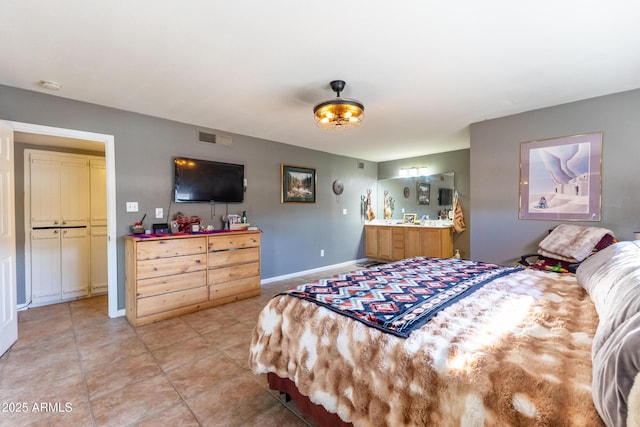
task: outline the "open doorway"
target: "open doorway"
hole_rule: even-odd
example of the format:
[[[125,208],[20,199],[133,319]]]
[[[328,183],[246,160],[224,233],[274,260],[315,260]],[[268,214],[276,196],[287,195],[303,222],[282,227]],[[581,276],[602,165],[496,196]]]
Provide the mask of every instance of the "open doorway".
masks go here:
[[[108,317],[124,316],[125,309],[118,309],[117,270],[116,223],[115,206],[115,141],[113,135],[102,134],[16,122],[6,122],[13,128],[15,141],[22,143],[36,143],[40,146],[65,147],[82,150],[98,151],[103,150],[106,164],[107,222],[107,261],[108,291]],[[17,230],[18,235],[22,230]]]

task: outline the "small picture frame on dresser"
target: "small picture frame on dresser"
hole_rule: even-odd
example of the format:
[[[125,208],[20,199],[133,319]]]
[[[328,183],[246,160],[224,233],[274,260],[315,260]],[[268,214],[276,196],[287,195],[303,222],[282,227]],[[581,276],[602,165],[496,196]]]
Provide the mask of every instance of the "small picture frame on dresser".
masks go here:
[[[415,224],[417,219],[417,214],[415,213],[406,213],[404,214],[403,215],[403,224]]]

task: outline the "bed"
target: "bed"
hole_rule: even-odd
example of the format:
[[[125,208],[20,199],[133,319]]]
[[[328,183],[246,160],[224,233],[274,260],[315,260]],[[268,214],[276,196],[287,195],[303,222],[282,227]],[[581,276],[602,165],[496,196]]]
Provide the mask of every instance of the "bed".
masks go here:
[[[254,373],[267,373],[271,387],[291,395],[321,425],[392,426],[481,426],[485,425],[608,426],[640,426],[640,242],[618,242],[587,257],[574,274],[506,267],[464,260],[419,257],[348,273],[298,286],[271,299],[260,314],[251,342],[249,363]],[[425,282],[433,282],[428,288],[437,294],[440,286],[444,308],[430,313],[424,301],[399,311],[393,308],[411,298],[396,288],[405,288],[413,296]],[[359,310],[385,292],[395,298],[377,301],[378,313],[372,314]],[[445,281],[460,285],[447,288]]]

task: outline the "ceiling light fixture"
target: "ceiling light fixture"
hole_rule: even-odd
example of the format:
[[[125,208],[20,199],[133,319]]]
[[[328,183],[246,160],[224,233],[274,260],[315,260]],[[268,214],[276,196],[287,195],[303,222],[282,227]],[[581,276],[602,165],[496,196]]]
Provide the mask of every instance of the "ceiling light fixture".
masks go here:
[[[341,98],[340,95],[344,88],[346,83],[341,80],[333,80],[330,84],[333,91],[337,93],[337,98],[317,104],[314,108],[314,115],[316,123],[321,129],[334,130],[350,128],[357,126],[361,123],[364,117],[364,105],[358,101]]]

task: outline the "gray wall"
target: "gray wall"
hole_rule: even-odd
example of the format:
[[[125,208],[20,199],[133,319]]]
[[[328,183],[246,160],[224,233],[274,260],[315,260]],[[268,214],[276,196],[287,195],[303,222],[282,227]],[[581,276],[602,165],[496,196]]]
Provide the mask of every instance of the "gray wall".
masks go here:
[[[454,249],[459,249],[463,258],[469,258],[470,250],[470,231],[469,227],[470,209],[470,177],[469,173],[470,157],[470,150],[466,149],[436,154],[378,163],[378,177],[380,180],[398,177],[400,168],[425,166],[429,168],[429,173],[434,175],[443,173],[454,172],[455,188],[458,191],[460,203],[467,226],[467,229],[461,233],[454,233],[453,238]],[[432,200],[437,199],[437,192],[435,196],[432,188],[431,196]],[[411,188],[411,197],[415,197],[415,188]],[[380,208],[375,212],[381,212]],[[382,200],[377,203],[382,204]]]
[[[619,240],[632,240],[634,230],[640,229],[640,181],[638,177],[638,160],[640,156],[640,121],[637,116],[640,109],[640,89],[552,107],[472,124],[470,128],[471,156],[470,172],[471,176],[471,255],[474,259],[503,264],[513,264],[522,254],[535,253],[539,242],[549,230],[561,222],[541,220],[518,220],[520,143],[530,141],[599,131],[603,131],[602,177],[602,213],[600,222],[576,222],[582,225],[600,226],[611,229]]]
[[[173,169],[171,160],[175,156],[183,156],[244,164],[248,187],[243,204],[228,205],[229,213],[248,212],[249,221],[262,229],[262,278],[266,279],[353,260],[364,257],[363,224],[360,215],[360,195],[376,184],[377,164],[245,136],[232,134],[233,146],[214,146],[197,142],[197,126],[147,116],[0,85],[0,119],[114,135],[115,143],[117,226],[119,308],[124,308],[124,244],[121,236],[128,234],[128,226],[138,220],[146,211],[148,224],[167,221],[153,218],[156,206],[164,208],[166,217],[179,210],[188,215],[199,215],[208,223],[218,220],[226,211],[226,205],[190,204],[172,204]],[[317,202],[313,204],[280,204],[280,167],[281,163],[317,168]],[[332,182],[340,178],[346,187],[338,200],[332,192]],[[137,214],[124,212],[126,201],[138,201],[140,210]],[[358,168],[358,162],[364,163],[363,169]],[[326,256],[319,257],[322,248]],[[18,247],[17,252],[24,251],[24,247]]]

